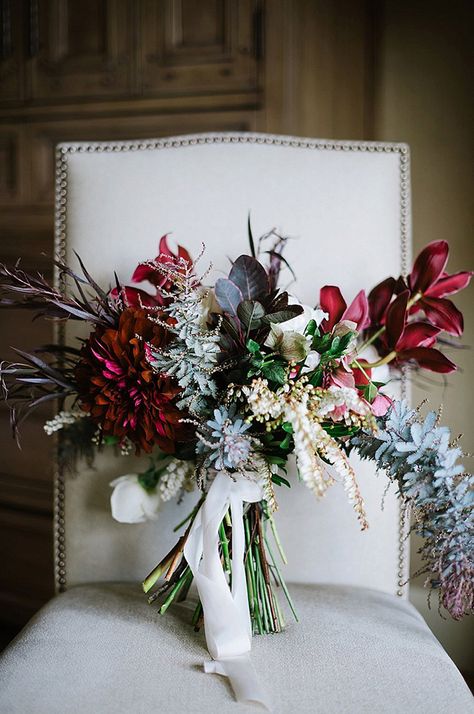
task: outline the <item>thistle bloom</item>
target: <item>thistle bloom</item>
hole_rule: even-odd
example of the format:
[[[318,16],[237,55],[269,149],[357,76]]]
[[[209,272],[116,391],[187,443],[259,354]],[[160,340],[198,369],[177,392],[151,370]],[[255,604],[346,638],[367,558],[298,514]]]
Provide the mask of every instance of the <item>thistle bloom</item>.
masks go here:
[[[214,410],[214,418],[205,423],[215,441],[207,441],[204,436],[198,444],[199,451],[208,453],[208,461],[219,470],[228,468],[234,469],[243,467],[249,457],[251,448],[251,441],[245,434],[250,427],[240,416],[235,414],[235,408],[228,409],[221,407]]]

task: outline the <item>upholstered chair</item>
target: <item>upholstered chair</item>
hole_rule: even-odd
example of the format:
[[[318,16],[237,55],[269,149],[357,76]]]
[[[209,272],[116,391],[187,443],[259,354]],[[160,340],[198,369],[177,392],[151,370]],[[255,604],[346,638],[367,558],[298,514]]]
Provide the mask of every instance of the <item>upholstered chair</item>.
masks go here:
[[[199,264],[203,271],[212,263],[211,282],[229,267],[229,259],[247,251],[247,221],[249,212],[254,236],[274,228],[291,237],[285,255],[297,275],[297,283],[288,287],[305,303],[315,304],[322,284],[339,284],[349,299],[362,287],[370,288],[386,276],[406,271],[410,258],[410,198],[409,151],[405,145],[325,141],[253,134],[214,134],[135,142],[64,144],[57,151],[56,250],[73,265],[76,250],[99,283],[110,284],[114,269],[125,283],[138,262],[156,256],[159,236],[167,233],[197,256],[203,242],[206,248]],[[250,712],[255,705],[236,704],[225,678],[202,674],[202,663],[206,656],[204,636],[190,626],[191,605],[177,605],[163,617],[147,602],[138,584],[173,543],[173,527],[184,518],[197,495],[189,494],[181,505],[165,503],[157,521],[125,526],[114,521],[110,512],[110,482],[116,477],[138,469],[135,458],[98,455],[93,469],[83,464],[76,476],[56,475],[55,556],[58,595],[39,612],[5,652],[1,663],[0,712],[20,714],[166,712]],[[471,696],[458,671],[408,599],[406,526],[395,493],[370,464],[354,462],[366,503],[370,529],[363,534],[340,486],[335,485],[320,503],[291,473],[292,489],[279,488],[277,522],[289,561],[285,572],[301,619],[279,635],[254,637],[252,660],[276,712],[339,714],[416,712],[456,714],[470,710]],[[60,337],[70,341],[78,335],[71,324]],[[397,394],[407,392],[403,380],[392,387]]]

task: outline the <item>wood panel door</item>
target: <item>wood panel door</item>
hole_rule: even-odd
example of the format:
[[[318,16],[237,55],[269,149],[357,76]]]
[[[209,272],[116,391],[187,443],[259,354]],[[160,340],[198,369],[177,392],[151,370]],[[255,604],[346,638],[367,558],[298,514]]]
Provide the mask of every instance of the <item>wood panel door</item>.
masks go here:
[[[141,16],[139,26],[142,34],[140,43],[139,60],[141,83],[139,90],[143,95],[241,91],[257,88],[257,66],[260,49],[259,32],[261,16],[258,3],[254,0],[179,0],[142,0],[140,7]]]
[[[15,124],[0,124],[0,207],[5,206],[14,206],[24,201],[27,197],[29,186],[29,177],[25,165],[24,136],[22,129]]]
[[[24,14],[21,0],[0,0],[0,89],[2,101],[6,103],[17,102],[24,98],[24,25],[23,20]]]
[[[130,91],[133,46],[132,48],[131,4],[126,0],[30,0],[30,47],[31,63],[29,69],[29,94],[33,100],[62,100],[125,95]]]

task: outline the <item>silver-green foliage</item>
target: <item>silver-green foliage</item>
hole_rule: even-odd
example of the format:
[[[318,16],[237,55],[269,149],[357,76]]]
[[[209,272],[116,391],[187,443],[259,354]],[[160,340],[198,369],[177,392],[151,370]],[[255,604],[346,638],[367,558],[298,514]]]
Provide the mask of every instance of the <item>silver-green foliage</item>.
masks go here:
[[[463,453],[458,446],[451,444],[450,430],[446,427],[438,426],[436,412],[429,412],[424,420],[417,411],[410,409],[405,401],[396,402],[386,415],[378,419],[379,431],[374,435],[365,432],[353,438],[351,443],[362,457],[375,461],[379,469],[384,469],[389,478],[398,484],[400,495],[409,501],[416,510],[416,530],[425,540],[421,550],[430,578],[431,587],[440,589],[441,602],[456,620],[474,609],[474,476],[465,472],[463,465],[459,461]]]
[[[220,336],[218,330],[208,330],[203,322],[203,302],[205,296],[197,284],[195,278],[189,273],[179,277],[171,303],[163,308],[174,323],[167,328],[174,336],[172,342],[162,350],[150,349],[149,356],[150,363],[155,371],[174,377],[183,391],[176,405],[181,409],[185,408],[197,415],[203,415],[213,407],[210,402],[216,396],[217,388],[213,375],[216,369],[218,356],[220,352],[219,342]]]

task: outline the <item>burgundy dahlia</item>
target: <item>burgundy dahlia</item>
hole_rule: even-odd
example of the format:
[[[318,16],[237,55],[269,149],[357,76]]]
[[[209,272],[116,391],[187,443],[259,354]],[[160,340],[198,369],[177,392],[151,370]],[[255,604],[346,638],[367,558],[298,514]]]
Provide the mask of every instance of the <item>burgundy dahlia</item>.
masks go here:
[[[80,361],[75,370],[80,404],[98,426],[104,436],[115,436],[121,444],[127,438],[135,445],[137,455],[142,451],[150,453],[155,445],[168,453],[174,453],[177,442],[185,437],[185,427],[180,421],[184,414],[175,406],[175,399],[181,390],[172,379],[154,373],[145,357],[145,342],[161,349],[170,337],[166,329],[150,320],[143,309],[127,308],[120,316],[118,329],[98,327],[84,344]]]

